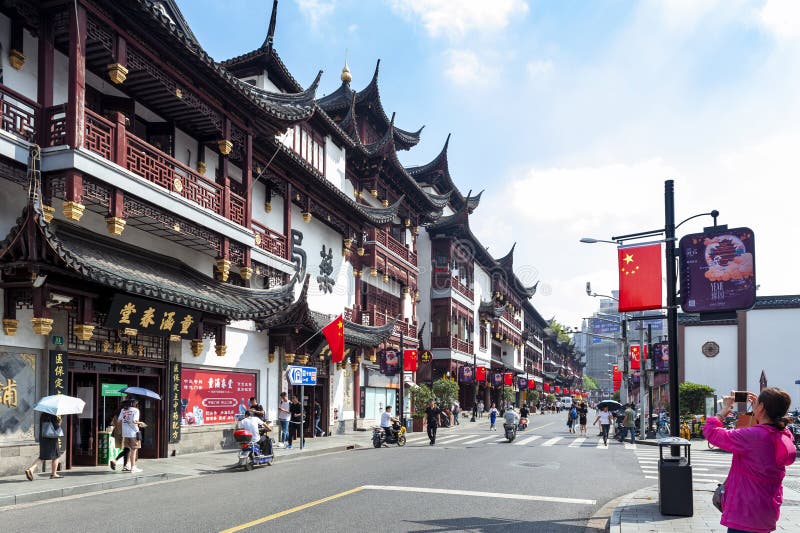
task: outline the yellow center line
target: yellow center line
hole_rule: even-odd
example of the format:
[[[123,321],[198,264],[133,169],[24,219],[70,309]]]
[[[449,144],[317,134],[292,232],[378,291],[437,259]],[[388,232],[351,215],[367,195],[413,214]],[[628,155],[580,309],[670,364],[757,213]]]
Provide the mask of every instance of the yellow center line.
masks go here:
[[[339,498],[361,491],[365,488],[362,486],[356,488],[313,501],[263,517],[253,521],[249,522],[221,531],[220,533],[234,533],[287,515],[299,511]]]

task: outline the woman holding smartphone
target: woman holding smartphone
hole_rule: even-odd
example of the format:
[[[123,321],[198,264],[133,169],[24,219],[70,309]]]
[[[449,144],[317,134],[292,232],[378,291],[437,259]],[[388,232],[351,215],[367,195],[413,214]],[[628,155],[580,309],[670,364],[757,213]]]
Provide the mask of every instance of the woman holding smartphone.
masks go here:
[[[789,394],[778,388],[766,388],[757,396],[750,392],[737,392],[723,398],[723,409],[717,416],[708,418],[703,429],[704,436],[713,445],[733,453],[732,464],[726,481],[722,504],[721,524],[728,527],[728,533],[749,532],[769,532],[775,530],[782,501],[782,481],[785,475],[786,467],[795,461],[796,452],[792,435],[786,428],[787,421],[785,417],[791,402]],[[744,399],[752,404],[756,425],[739,429],[724,429],[723,420],[732,410],[734,401]]]

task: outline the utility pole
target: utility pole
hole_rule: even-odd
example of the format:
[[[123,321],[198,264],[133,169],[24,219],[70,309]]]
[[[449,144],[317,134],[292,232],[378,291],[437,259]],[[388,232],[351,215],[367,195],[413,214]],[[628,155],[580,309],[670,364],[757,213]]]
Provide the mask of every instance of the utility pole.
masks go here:
[[[669,361],[669,384],[670,424],[671,436],[678,437],[679,429],[678,352],[677,334],[678,336],[677,296],[676,292],[677,288],[675,223],[674,206],[674,180],[665,180],[665,220],[666,262],[667,317]],[[679,453],[678,447],[672,447],[672,456]]]
[[[405,375],[404,364],[404,335],[402,331],[400,333],[399,363],[400,369],[399,398],[399,416],[401,424],[404,428],[406,426],[406,422],[404,414],[404,379]]]

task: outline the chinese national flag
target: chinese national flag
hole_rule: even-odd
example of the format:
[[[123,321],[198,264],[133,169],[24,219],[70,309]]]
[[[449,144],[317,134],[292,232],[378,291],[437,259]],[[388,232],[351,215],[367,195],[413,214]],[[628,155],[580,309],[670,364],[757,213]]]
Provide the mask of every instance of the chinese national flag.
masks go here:
[[[513,382],[513,374],[511,373],[505,373],[504,376],[504,385],[508,386],[512,386]]]
[[[415,372],[418,370],[418,365],[417,350],[413,349],[404,350],[403,357],[403,361],[404,371]]]
[[[476,370],[476,381],[480,382],[484,382],[486,381],[487,373],[487,368],[485,367],[477,367]]]
[[[340,315],[321,330],[327,341],[328,341],[331,353],[331,360],[334,364],[343,361],[344,357],[343,315]]]
[[[550,390],[550,384],[548,383],[544,383],[543,385],[543,389],[545,392],[549,392]]]
[[[624,312],[657,309],[662,308],[662,256],[660,243],[622,247],[618,248],[619,272],[619,311]]]
[[[640,346],[634,345],[630,347],[630,352],[631,370],[641,370],[641,361]],[[647,359],[648,355],[647,346],[646,344],[644,347],[644,358]]]
[[[535,382],[533,379],[529,379],[528,382],[528,389],[532,391],[535,390]]]

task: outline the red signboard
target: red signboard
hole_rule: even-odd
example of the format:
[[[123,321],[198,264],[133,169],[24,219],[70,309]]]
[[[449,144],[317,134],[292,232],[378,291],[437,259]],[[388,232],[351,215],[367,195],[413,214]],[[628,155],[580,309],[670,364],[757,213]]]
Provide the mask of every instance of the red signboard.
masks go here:
[[[505,373],[504,376],[504,385],[508,386],[512,386],[513,382],[513,374],[511,373]]]
[[[477,367],[476,370],[476,375],[475,377],[476,381],[481,382],[485,382],[487,377],[487,368],[485,367]]]
[[[236,415],[244,412],[249,404],[249,398],[256,394],[256,374],[208,370],[192,369],[184,367],[181,373],[181,397],[186,404],[182,414],[182,425],[197,425],[227,423],[233,423]]]
[[[403,351],[403,365],[405,371],[416,372],[418,369],[418,365],[417,350],[413,349],[408,349]]]

